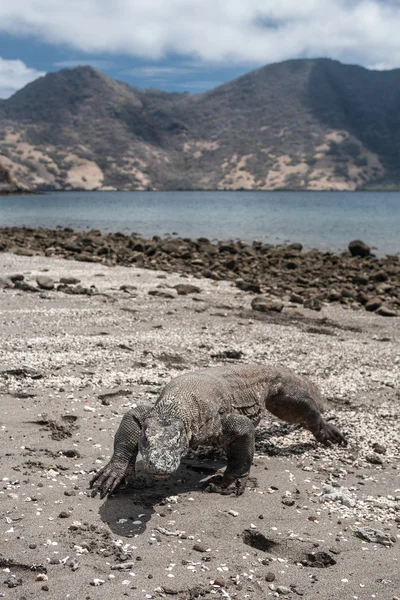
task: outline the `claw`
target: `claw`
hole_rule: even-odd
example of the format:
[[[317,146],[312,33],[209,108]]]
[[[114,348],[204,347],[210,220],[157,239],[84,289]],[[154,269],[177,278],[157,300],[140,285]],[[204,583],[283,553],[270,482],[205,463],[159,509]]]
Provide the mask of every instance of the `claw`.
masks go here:
[[[113,465],[108,464],[92,477],[89,483],[89,486],[92,490],[91,497],[95,497],[99,493],[101,499],[108,495],[111,495],[122,482],[128,474],[127,469],[121,473],[122,472],[116,472]]]

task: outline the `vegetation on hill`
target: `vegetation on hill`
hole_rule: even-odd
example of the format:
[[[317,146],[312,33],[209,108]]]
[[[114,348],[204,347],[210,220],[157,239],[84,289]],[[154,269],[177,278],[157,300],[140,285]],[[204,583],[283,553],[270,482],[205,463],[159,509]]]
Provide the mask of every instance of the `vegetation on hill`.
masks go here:
[[[17,178],[31,188],[44,189],[348,189],[397,186],[400,182],[400,117],[398,110],[400,95],[400,71],[372,71],[326,59],[306,59],[288,61],[263,67],[206,93],[193,95],[138,89],[113,80],[88,66],[49,74],[28,85],[9,99],[0,102],[0,155]]]

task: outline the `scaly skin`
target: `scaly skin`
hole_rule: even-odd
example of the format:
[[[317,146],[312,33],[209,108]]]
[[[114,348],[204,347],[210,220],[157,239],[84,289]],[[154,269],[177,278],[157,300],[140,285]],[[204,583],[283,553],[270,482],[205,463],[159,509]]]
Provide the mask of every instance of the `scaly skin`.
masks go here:
[[[98,491],[102,498],[114,491],[127,476],[134,474],[138,450],[142,453],[146,470],[157,477],[170,476],[178,468],[181,458],[188,449],[203,445],[223,447],[227,455],[227,467],[222,477],[209,484],[208,491],[243,494],[253,458],[255,446],[255,429],[267,410],[277,417],[290,423],[298,423],[311,432],[321,444],[346,444],[345,438],[335,426],[323,420],[323,402],[318,388],[310,381],[285,368],[259,365],[237,365],[210,368],[188,373],[172,379],[164,388],[154,406],[133,408],[125,414],[115,437],[113,455],[109,463],[94,476],[90,483],[94,496]]]

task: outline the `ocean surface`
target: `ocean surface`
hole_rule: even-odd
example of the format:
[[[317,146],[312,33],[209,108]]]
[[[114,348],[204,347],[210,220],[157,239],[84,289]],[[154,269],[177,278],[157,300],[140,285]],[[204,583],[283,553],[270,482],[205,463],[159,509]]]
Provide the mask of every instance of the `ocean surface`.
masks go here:
[[[269,243],[300,242],[306,247],[338,251],[345,249],[350,240],[359,239],[376,248],[377,255],[400,253],[400,193],[382,192],[56,192],[41,195],[0,197],[0,226],[23,226],[53,228],[58,226],[71,227],[78,230],[97,229],[106,232],[138,233],[146,237],[169,234],[193,238],[204,236],[212,240],[242,239],[248,241],[258,240]]]

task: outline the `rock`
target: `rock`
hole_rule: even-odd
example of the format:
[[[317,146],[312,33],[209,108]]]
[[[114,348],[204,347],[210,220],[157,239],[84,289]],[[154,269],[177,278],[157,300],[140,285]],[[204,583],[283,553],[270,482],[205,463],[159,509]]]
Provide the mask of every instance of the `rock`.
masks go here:
[[[209,552],[211,550],[206,545],[198,543],[196,543],[195,545],[194,543],[193,550],[194,550],[201,553]]]
[[[290,593],[291,593],[291,589],[287,587],[283,586],[279,586],[276,588],[276,592],[281,595],[286,595]]]
[[[274,581],[276,577],[274,573],[272,572],[268,572],[265,576],[265,580],[268,582],[272,582]]]
[[[172,292],[164,290],[156,289],[154,290],[149,290],[148,294],[152,296],[167,299],[173,299],[177,296]]]
[[[219,577],[215,579],[213,583],[214,585],[218,585],[220,587],[226,587],[227,583],[226,580],[220,577]]]
[[[251,301],[251,306],[253,310],[263,312],[281,312],[283,309],[283,304],[278,302],[274,302],[265,298],[262,296],[257,296]]]
[[[352,256],[356,256],[365,257],[370,255],[370,247],[360,240],[354,240],[349,243],[348,248]]]
[[[81,280],[74,277],[61,277],[59,281],[60,281],[61,284],[70,285],[80,284]]]
[[[318,299],[314,298],[310,298],[303,301],[303,307],[306,308],[317,311],[320,311],[322,307],[320,302]]]
[[[395,310],[388,307],[384,305],[382,305],[375,311],[378,315],[386,317],[394,317],[398,316],[398,314]]]
[[[22,274],[18,274],[12,274],[7,277],[14,283],[17,281],[23,281],[24,279],[24,275]]]
[[[292,293],[290,296],[290,301],[294,303],[303,304],[303,297],[300,295],[296,293]]]
[[[299,260],[297,259],[291,259],[287,261],[286,262],[284,265],[286,269],[293,270],[299,268],[301,264]]]
[[[332,302],[339,301],[341,300],[342,294],[337,291],[333,289],[328,292],[328,300]]]
[[[371,279],[376,282],[384,282],[388,280],[389,278],[386,272],[382,270],[379,270],[371,275]]]
[[[366,526],[358,526],[354,525],[353,530],[356,536],[361,538],[369,542],[381,544],[385,546],[393,546],[394,542],[389,534],[379,530]]]
[[[365,457],[366,461],[370,463],[371,464],[381,465],[383,464],[383,460],[382,459],[379,455],[375,454],[370,454]]]
[[[14,288],[13,283],[11,279],[7,277],[0,277],[0,289]]]
[[[39,287],[43,289],[51,290],[54,289],[55,285],[53,279],[50,277],[41,275],[36,277],[36,281]]]
[[[386,454],[386,447],[382,445],[379,443],[375,442],[372,446],[375,452],[379,454]]]
[[[178,284],[172,287],[177,290],[178,295],[186,295],[196,293],[201,293],[201,289],[197,286],[190,284]]]
[[[40,288],[32,286],[24,281],[18,281],[20,280],[16,281],[14,287],[23,291],[32,292],[40,292]]]
[[[243,291],[251,292],[253,293],[260,294],[261,292],[261,288],[259,283],[257,282],[251,282],[245,281],[242,279],[240,279],[236,281],[236,286]]]
[[[375,311],[382,306],[383,302],[380,298],[376,297],[376,298],[371,299],[365,304],[365,308],[366,310],[371,312]]]
[[[286,497],[282,499],[282,504],[289,507],[294,506],[295,502],[295,500]]]

